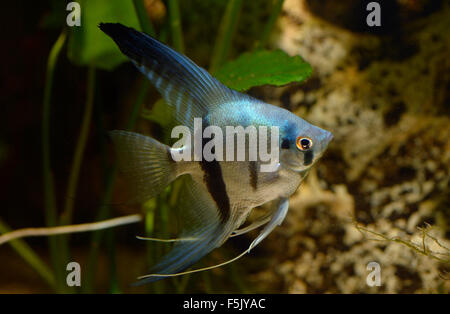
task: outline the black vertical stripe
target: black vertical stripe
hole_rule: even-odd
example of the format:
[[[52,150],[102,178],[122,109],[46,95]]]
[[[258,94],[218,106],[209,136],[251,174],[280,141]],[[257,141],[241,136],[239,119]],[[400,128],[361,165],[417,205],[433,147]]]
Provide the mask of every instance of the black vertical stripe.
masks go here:
[[[200,165],[204,173],[203,179],[205,183],[210,194],[218,206],[220,218],[223,223],[224,223],[229,219],[230,215],[230,203],[228,195],[226,191],[226,186],[223,177],[221,166],[217,160],[207,161],[202,158],[202,161],[200,161]],[[202,123],[203,131],[208,125],[207,121],[204,119]],[[202,138],[202,154],[205,142]]]
[[[258,165],[256,161],[250,161],[248,165],[249,171],[250,180],[250,184],[254,191],[258,190],[257,189],[258,184],[257,167]]]
[[[307,166],[311,164],[313,160],[313,151],[309,150],[304,153],[304,165]]]

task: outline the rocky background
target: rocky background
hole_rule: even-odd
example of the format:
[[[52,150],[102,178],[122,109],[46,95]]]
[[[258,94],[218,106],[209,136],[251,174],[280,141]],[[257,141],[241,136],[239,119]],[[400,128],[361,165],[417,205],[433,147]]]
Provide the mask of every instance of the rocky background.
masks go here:
[[[150,246],[134,237],[144,234],[143,224],[114,229],[115,259],[102,247],[98,260],[95,292],[118,292],[111,288],[111,269],[116,266],[120,292],[259,293],[450,293],[450,193],[449,189],[450,165],[450,35],[450,3],[442,0],[381,0],[382,27],[372,29],[366,25],[366,0],[286,0],[271,41],[272,48],[280,48],[292,55],[300,55],[313,66],[313,76],[305,82],[276,88],[267,86],[250,89],[249,93],[270,103],[284,107],[313,123],[333,132],[334,138],[327,151],[290,201],[290,209],[284,223],[247,255],[230,265],[177,280],[160,281],[160,286],[131,287],[136,277],[145,274],[156,257],[149,258]],[[43,22],[58,1],[35,1],[32,5],[19,0],[5,4],[4,25],[10,25],[3,39],[5,48],[0,53],[6,62],[1,72],[4,78],[1,94],[3,98],[0,119],[0,217],[13,228],[45,226],[42,186],[41,134],[42,100],[48,52],[59,34],[59,27],[43,27]],[[97,88],[93,123],[80,175],[74,223],[94,221],[102,198],[105,167],[114,161],[104,158],[108,148],[98,144],[108,130],[119,128],[130,112],[141,77],[131,63],[125,63],[113,71],[97,71]],[[58,64],[52,106],[52,162],[59,205],[65,203],[65,191],[86,97],[86,68],[73,65],[64,53]],[[180,0],[187,56],[207,68],[216,34],[227,0]],[[0,247],[0,293],[50,293],[54,292],[14,250],[5,245]],[[252,48],[270,14],[271,0],[244,0],[230,56],[231,60]],[[244,251],[256,235],[256,231],[247,235],[233,238],[200,262],[195,268],[221,263]],[[71,239],[72,258],[85,268],[90,245],[90,234],[76,234]],[[147,0],[150,19],[161,29],[167,16],[166,1]],[[47,238],[34,238],[25,240],[46,263],[50,261]],[[366,279],[373,269],[366,269],[370,262],[377,262],[381,271],[380,286],[368,286]],[[115,205],[113,209],[114,216],[137,212],[141,209]],[[153,131],[147,120],[140,119],[136,131],[147,134]],[[152,89],[143,106],[151,106],[160,96]],[[118,182],[114,194],[119,199],[126,182]],[[160,254],[168,246],[155,247]]]
[[[369,31],[355,15],[359,1],[345,1],[285,0],[275,44],[292,55],[299,54],[313,65],[314,74],[306,83],[283,88],[258,90],[268,101],[284,106],[310,121],[333,132],[334,139],[327,152],[292,199],[289,213],[284,223],[264,243],[264,253],[272,256],[265,269],[252,274],[252,281],[263,291],[298,293],[446,293],[450,292],[449,241],[450,196],[449,183],[450,153],[450,114],[449,91],[450,6],[439,1],[394,0],[386,19],[390,27],[379,31]],[[381,286],[370,287],[365,281],[371,270],[366,268],[369,262],[378,262],[381,269]],[[383,12],[386,1],[381,1],[381,7]]]

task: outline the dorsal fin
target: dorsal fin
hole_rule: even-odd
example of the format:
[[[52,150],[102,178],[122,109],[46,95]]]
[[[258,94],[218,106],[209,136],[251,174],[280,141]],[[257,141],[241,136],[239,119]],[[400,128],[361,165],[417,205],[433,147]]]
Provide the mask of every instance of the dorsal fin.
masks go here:
[[[155,86],[168,104],[175,108],[175,119],[189,127],[193,126],[193,117],[204,117],[210,109],[218,105],[235,100],[245,95],[237,92],[226,87],[213,77],[204,69],[196,65],[193,61],[148,35],[118,23],[101,23],[99,26],[101,30],[111,37],[125,55],[132,59],[136,66]]]

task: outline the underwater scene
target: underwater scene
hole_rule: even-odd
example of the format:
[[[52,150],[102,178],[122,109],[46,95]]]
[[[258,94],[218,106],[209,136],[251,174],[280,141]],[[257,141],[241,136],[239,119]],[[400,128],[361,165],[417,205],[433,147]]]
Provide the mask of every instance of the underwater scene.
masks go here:
[[[2,3],[3,19],[0,154],[0,294],[446,294],[450,293],[450,10],[448,1],[434,0],[367,1],[363,0],[55,0],[33,1],[20,0]],[[235,307],[264,309],[264,302],[252,300]],[[192,309],[203,306],[191,300],[185,305]]]

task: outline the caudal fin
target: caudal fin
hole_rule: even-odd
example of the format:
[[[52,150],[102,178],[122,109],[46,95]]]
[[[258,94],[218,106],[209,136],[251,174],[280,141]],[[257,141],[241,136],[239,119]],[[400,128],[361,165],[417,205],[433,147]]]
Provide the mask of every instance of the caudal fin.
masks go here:
[[[120,170],[129,181],[131,185],[131,189],[134,194],[132,201],[142,203],[162,192],[166,186],[172,182],[177,177],[176,170],[176,163],[172,160],[170,152],[170,147],[161,143],[150,137],[131,132],[114,130],[110,132],[110,136],[114,144]]]

